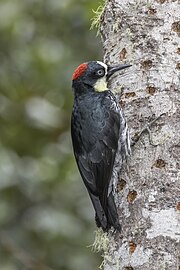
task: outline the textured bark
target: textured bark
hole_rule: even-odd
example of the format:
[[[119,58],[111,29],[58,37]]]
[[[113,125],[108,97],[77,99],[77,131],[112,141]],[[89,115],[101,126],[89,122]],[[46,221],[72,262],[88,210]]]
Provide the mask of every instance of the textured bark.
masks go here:
[[[102,17],[101,28],[105,57],[105,62],[110,63],[128,62],[134,64],[123,76],[116,75],[111,82],[111,87],[119,93],[120,103],[123,107],[132,136],[154,118],[163,114],[151,127],[151,136],[147,133],[143,134],[137,144],[133,147],[131,156],[129,160],[128,169],[124,168],[119,177],[117,188],[117,201],[119,216],[122,226],[122,235],[114,235],[109,238],[110,242],[105,258],[105,270],[115,269],[134,270],[180,270],[180,176],[179,172],[180,166],[179,160],[180,152],[180,116],[179,112],[180,68],[180,3],[176,1],[155,0],[150,1],[120,0],[108,0]]]

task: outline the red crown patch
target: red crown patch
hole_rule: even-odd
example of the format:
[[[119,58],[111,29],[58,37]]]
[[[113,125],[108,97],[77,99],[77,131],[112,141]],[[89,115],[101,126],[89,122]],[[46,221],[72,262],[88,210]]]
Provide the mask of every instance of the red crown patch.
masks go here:
[[[75,71],[72,77],[72,80],[76,80],[77,79],[86,71],[88,64],[86,63],[82,63],[84,64],[79,65],[77,69]]]

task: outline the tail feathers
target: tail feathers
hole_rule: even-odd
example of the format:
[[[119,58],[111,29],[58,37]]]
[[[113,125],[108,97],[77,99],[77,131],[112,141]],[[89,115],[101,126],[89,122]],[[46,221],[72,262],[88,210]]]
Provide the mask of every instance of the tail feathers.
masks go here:
[[[107,217],[108,221],[108,226],[109,226],[108,230],[111,226],[115,229],[120,232],[121,230],[121,226],[119,222],[119,219],[116,206],[114,200],[114,198],[112,192],[111,192],[108,197],[108,213],[107,211],[108,219]]]
[[[100,201],[98,196],[96,196],[91,193],[90,196],[94,207],[96,212],[95,219],[97,227],[101,227],[105,232],[109,230],[112,227],[116,230],[120,232],[121,231],[121,227],[119,221],[117,210],[112,192],[108,195],[107,209],[103,209]]]
[[[98,196],[96,196],[89,192],[90,197],[93,204],[94,208],[96,212],[96,216],[95,217],[96,223],[98,227],[102,227],[103,231],[106,231],[107,229],[108,223],[106,215],[103,209]]]

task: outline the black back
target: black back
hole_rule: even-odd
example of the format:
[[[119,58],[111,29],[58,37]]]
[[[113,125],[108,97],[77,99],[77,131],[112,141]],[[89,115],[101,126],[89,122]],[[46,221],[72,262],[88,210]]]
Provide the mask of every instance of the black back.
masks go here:
[[[108,215],[108,189],[112,174],[115,157],[118,146],[120,123],[120,118],[118,110],[117,111],[116,101],[112,93],[108,91],[98,93],[94,91],[89,91],[79,96],[75,96],[72,118],[72,124],[71,124],[73,148],[78,167],[83,180],[87,188],[96,212],[97,223],[106,231],[111,224]]]

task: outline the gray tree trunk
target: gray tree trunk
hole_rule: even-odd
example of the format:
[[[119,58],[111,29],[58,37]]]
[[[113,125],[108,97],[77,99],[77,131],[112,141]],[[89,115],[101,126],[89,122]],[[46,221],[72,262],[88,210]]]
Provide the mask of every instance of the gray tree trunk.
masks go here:
[[[133,67],[125,71],[124,76],[116,75],[111,82],[111,87],[119,93],[120,103],[123,107],[130,130],[133,136],[149,122],[155,118],[163,114],[151,127],[151,136],[145,132],[132,150],[132,154],[129,160],[128,169],[124,168],[119,177],[117,188],[117,201],[119,216],[122,226],[122,234],[109,236],[109,244],[104,254],[105,270],[115,270],[119,269],[128,270],[180,270],[180,176],[179,172],[180,166],[179,160],[180,152],[180,116],[179,112],[180,68],[180,5],[179,1],[153,0],[148,1],[142,0],[108,0],[101,18],[101,31],[106,63],[118,63],[123,62],[132,63]]]

